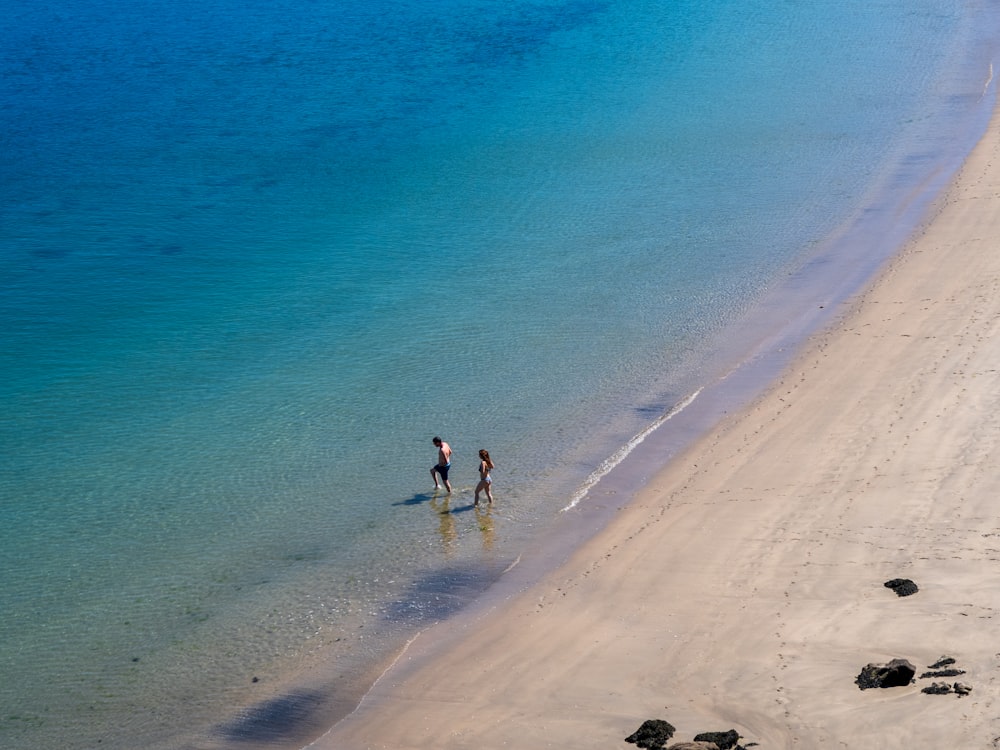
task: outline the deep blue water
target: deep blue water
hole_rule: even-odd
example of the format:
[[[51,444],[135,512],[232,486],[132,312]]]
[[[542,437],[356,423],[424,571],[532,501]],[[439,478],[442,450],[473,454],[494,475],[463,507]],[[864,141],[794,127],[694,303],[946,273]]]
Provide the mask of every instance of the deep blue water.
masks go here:
[[[987,76],[979,42],[987,9],[934,0],[820,3],[591,1],[238,2],[231,0],[25,3],[5,2],[0,42],[0,670],[0,747],[161,748],[226,745],[230,717],[306,681],[327,690],[351,683],[410,632],[465,603],[546,529],[602,461],[701,386],[715,342],[769,289],[880,194],[884,176],[916,152],[931,171],[970,145],[960,138],[947,153],[930,137],[975,110],[970,91]],[[486,511],[469,506],[479,447],[495,456],[497,507]],[[430,494],[434,434],[456,448],[453,498]]]

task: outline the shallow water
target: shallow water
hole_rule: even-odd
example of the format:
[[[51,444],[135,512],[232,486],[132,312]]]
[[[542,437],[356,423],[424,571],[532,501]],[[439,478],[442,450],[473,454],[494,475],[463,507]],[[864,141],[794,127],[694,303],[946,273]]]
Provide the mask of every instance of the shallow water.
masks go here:
[[[588,477],[634,437],[704,386],[728,328],[887,188],[882,178],[911,156],[913,183],[965,152],[968,137],[943,145],[932,135],[966,120],[985,75],[977,34],[986,10],[940,2],[823,4],[806,8],[741,3],[483,2],[269,3],[16,3],[0,33],[0,317],[0,581],[1,746],[174,747],[238,742],[239,710],[292,690],[303,669],[326,691],[356,682],[409,633],[463,605],[517,558],[570,502],[586,506]],[[479,447],[496,458],[496,508],[477,511],[470,504]],[[452,498],[429,492],[436,433],[456,448]]]

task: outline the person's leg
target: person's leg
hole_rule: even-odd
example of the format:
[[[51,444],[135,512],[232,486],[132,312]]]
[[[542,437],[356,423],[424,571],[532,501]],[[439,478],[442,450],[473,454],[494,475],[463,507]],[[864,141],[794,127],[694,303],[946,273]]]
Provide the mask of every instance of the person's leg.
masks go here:
[[[430,468],[431,475],[434,482],[434,488],[439,490],[440,486],[438,481],[437,470],[437,466]]]

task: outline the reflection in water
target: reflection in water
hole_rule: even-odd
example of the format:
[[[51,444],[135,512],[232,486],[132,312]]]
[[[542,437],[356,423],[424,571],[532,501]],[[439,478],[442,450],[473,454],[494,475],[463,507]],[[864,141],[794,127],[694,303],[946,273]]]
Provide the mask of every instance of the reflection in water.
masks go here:
[[[457,534],[454,516],[449,506],[450,495],[446,495],[440,499],[436,493],[430,502],[430,506],[434,512],[438,514],[439,520],[439,532],[442,542],[442,547],[447,557],[454,553],[457,538]]]
[[[495,528],[491,505],[483,506],[475,506],[471,504],[452,508],[450,502],[452,498],[451,494],[440,495],[436,493],[429,499],[429,506],[439,519],[438,531],[441,538],[442,549],[446,556],[450,557],[456,552],[458,541],[458,531],[455,519],[461,514],[470,510],[474,511],[476,527],[481,535],[482,547],[484,552],[492,552],[495,544]]]
[[[482,539],[483,550],[490,553],[493,549],[495,536],[494,521],[492,514],[492,505],[484,509],[476,505],[475,510],[476,522],[481,533]]]

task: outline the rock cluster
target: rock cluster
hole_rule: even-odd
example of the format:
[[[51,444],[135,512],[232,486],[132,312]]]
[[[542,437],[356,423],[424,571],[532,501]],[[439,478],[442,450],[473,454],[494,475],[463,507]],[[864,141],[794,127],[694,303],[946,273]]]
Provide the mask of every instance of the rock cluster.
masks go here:
[[[869,664],[861,671],[855,681],[861,690],[878,687],[883,688],[905,686],[912,682],[916,670],[910,662],[904,659],[894,659],[885,665]],[[919,678],[950,677],[965,674],[964,670],[950,667],[956,663],[954,658],[944,656],[928,667],[929,671],[921,674]],[[972,692],[972,687],[964,683],[956,682],[952,684],[941,682],[935,682],[920,691],[927,694],[945,694],[954,693],[961,697]]]
[[[737,747],[739,739],[739,735],[736,730],[732,729],[725,732],[707,732],[698,734],[694,738],[694,742],[705,742],[713,744],[721,750],[730,750]]]
[[[895,659],[884,665],[869,664],[864,668],[855,680],[861,690],[875,687],[884,688],[910,685],[916,670],[906,659]],[[928,667],[928,671],[921,673],[920,679],[932,678],[953,677],[965,674],[964,670],[954,667],[955,658],[944,656]],[[971,693],[972,687],[965,683],[957,682],[950,684],[946,682],[934,682],[929,686],[922,688],[921,693],[938,695],[954,693],[960,697]],[[910,596],[919,590],[916,584],[910,579],[897,578],[885,582],[884,586],[891,589],[900,597]]]
[[[943,656],[936,662],[926,668],[933,671],[924,672],[920,676],[921,679],[935,677],[951,677],[965,674],[965,670],[954,668],[945,668],[955,664],[956,660],[954,658]]]
[[[692,741],[679,742],[669,746],[665,745],[672,738],[676,730],[674,726],[662,719],[651,719],[643,722],[637,731],[624,740],[646,750],[743,750],[757,743],[750,743],[745,747],[739,745],[739,733],[734,729],[723,732],[706,732],[696,735]]]
[[[912,580],[897,578],[884,583],[884,586],[891,589],[900,597],[909,596],[918,592],[918,587]]]
[[[855,681],[861,690],[872,688],[884,688],[904,686],[909,685],[915,675],[916,669],[910,662],[904,659],[894,659],[887,664],[881,665],[870,663],[864,667]]]
[[[923,688],[921,692],[927,694],[948,694],[953,692],[960,697],[970,694],[973,688],[965,683],[956,682],[952,685],[945,683],[934,682],[930,686]]]
[[[950,667],[957,662],[953,657],[942,656],[938,661],[928,667],[929,671],[921,674],[921,678],[942,677],[950,677],[965,674],[965,670]],[[921,692],[927,694],[940,695],[953,693],[960,697],[970,694],[972,690],[971,686],[962,682],[955,682],[951,684],[944,682],[934,682],[929,686],[923,688]]]
[[[675,733],[675,727],[665,720],[655,719],[650,719],[643,722],[637,731],[624,740],[647,750],[662,750]]]

